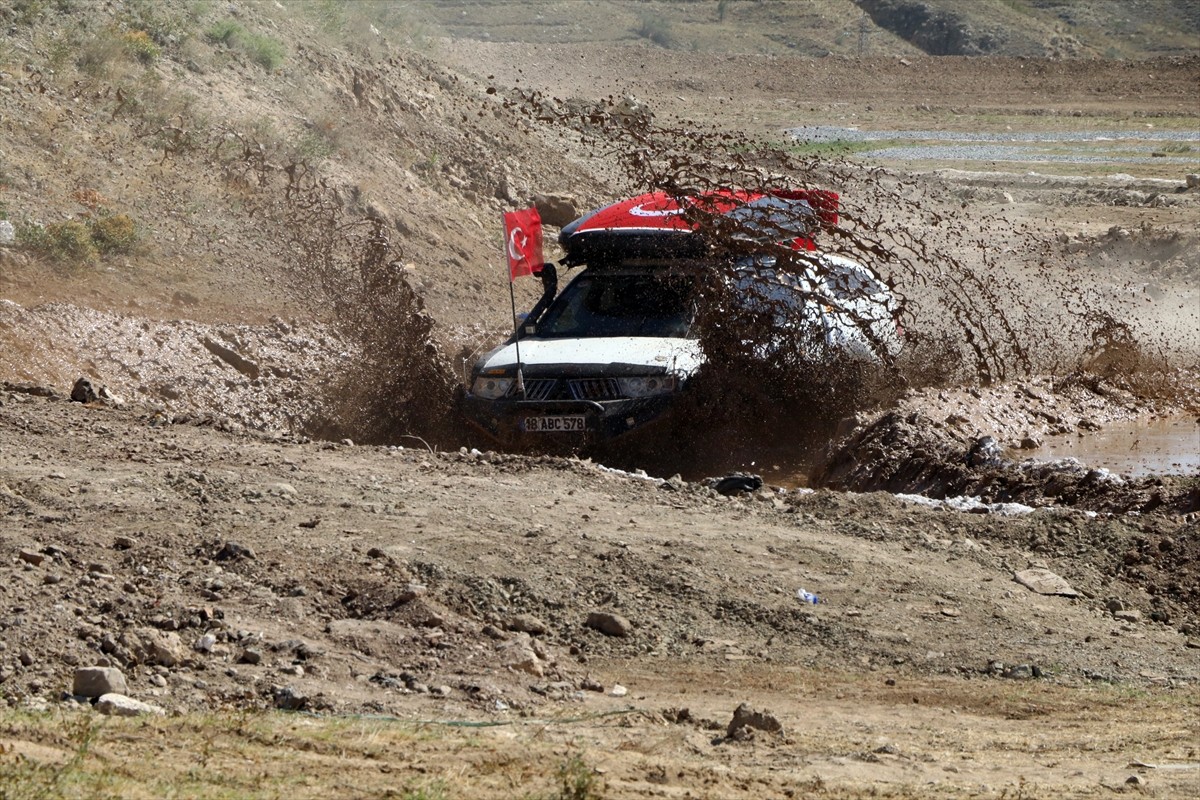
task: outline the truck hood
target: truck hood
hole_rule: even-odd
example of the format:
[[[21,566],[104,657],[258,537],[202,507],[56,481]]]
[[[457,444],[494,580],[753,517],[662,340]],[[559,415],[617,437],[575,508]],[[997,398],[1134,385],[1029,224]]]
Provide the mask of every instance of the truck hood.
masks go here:
[[[704,361],[698,340],[668,337],[586,337],[580,338],[546,339],[527,338],[520,341],[521,364],[527,366],[572,365],[576,366],[617,364],[643,366],[657,370],[664,368],[685,377],[690,376]],[[484,370],[516,366],[516,345],[510,343],[491,354],[481,366]]]

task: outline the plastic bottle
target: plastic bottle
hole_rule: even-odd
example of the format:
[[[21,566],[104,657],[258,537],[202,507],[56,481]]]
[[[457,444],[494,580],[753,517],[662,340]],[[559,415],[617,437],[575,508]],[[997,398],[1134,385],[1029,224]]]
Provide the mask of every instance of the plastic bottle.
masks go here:
[[[802,588],[797,590],[797,597],[802,603],[811,604],[818,604],[820,601],[817,595]]]

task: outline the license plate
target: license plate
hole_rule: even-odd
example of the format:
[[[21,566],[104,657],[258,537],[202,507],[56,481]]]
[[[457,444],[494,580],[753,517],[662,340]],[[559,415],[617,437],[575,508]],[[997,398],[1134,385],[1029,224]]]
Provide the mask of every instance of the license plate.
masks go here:
[[[554,415],[550,416],[529,416],[524,419],[524,430],[528,432],[584,432],[586,428],[586,418],[582,415]]]

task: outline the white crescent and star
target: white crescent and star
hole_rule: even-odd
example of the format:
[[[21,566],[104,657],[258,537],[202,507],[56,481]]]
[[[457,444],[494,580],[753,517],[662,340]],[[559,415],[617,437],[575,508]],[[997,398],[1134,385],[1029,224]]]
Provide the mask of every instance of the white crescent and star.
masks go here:
[[[517,227],[510,232],[508,239],[508,251],[509,257],[514,263],[522,261],[525,257],[524,252],[528,242],[528,237],[522,229]]]

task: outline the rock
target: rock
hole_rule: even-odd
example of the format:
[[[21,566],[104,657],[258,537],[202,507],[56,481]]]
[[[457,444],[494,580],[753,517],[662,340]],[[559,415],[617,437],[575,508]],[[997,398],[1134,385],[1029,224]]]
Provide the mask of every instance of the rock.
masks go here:
[[[429,592],[425,585],[413,583],[406,583],[396,596],[396,605],[401,605],[409,603],[424,596]]]
[[[1188,189],[1200,189],[1200,174],[1193,174],[1195,173],[1186,175],[1185,181]]]
[[[45,559],[44,555],[33,550],[23,549],[18,554],[20,560],[25,562],[34,566],[40,566]]]
[[[735,473],[719,479],[710,479],[709,484],[716,492],[724,496],[733,496],[744,493],[754,492],[761,488],[763,484],[762,478],[758,475]]]
[[[125,550],[132,549],[136,543],[131,537],[125,536],[119,536],[114,539],[113,548],[119,550]]]
[[[539,193],[533,196],[532,201],[538,211],[543,223],[559,227],[564,227],[573,221],[579,216],[576,198],[569,195]]]
[[[602,693],[604,690],[603,684],[589,677],[585,677],[580,682],[579,688],[582,690],[587,691]]]
[[[1142,616],[1140,612],[1135,610],[1123,610],[1114,613],[1113,617],[1118,620],[1134,623],[1142,621]]]
[[[115,716],[133,717],[145,715],[151,715],[162,716],[166,713],[164,709],[155,705],[136,700],[119,693],[108,693],[101,696],[96,703],[96,710],[103,714]]]
[[[218,561],[242,559],[255,559],[256,555],[252,549],[233,541],[226,541],[220,551],[215,554],[213,558]]]
[[[247,377],[252,380],[259,379],[260,369],[257,363],[244,357],[235,351],[206,336],[202,339],[202,344],[211,353]]]
[[[89,379],[85,377],[80,377],[75,383],[72,389],[70,396],[71,401],[83,403],[91,403],[96,401],[98,397]]]
[[[543,635],[549,630],[545,623],[535,616],[530,614],[519,614],[511,617],[506,626],[508,630],[516,632],[525,632],[537,636]]]
[[[0,220],[0,245],[9,245],[15,242],[16,237],[15,228],[12,222],[8,220]]]
[[[216,636],[211,633],[206,633],[199,638],[193,645],[193,649],[202,653],[210,653],[215,645],[217,640]]]
[[[613,697],[625,697],[628,693],[628,689],[620,684],[614,684],[612,688],[609,692],[609,695]]]
[[[1077,597],[1078,593],[1062,578],[1054,573],[1042,568],[1033,568],[1014,572],[1014,580],[1041,595],[1059,595],[1069,597]]]
[[[177,633],[162,631],[148,627],[128,630],[120,636],[120,641],[140,663],[151,665],[159,665],[167,667],[177,667],[187,658],[187,651],[181,638]]]
[[[994,437],[985,436],[976,440],[968,452],[966,459],[968,465],[972,467],[992,467],[1001,465],[1003,461],[1003,452],[1001,447]]]
[[[308,702],[308,697],[302,692],[290,686],[276,687],[272,691],[273,697],[273,703],[276,709],[296,711],[301,710],[307,706]]]
[[[544,667],[543,663],[534,650],[531,639],[527,633],[521,633],[515,638],[497,645],[496,648],[500,655],[503,664],[507,667],[539,677],[544,676]]]
[[[747,703],[742,703],[736,708],[732,718],[727,727],[726,736],[733,738],[740,729],[749,728],[782,735],[783,727],[777,718],[768,712],[761,712],[753,710]]]
[[[610,612],[594,611],[589,613],[584,625],[608,636],[625,638],[631,635],[633,627],[629,620],[620,615]]]
[[[1004,677],[1009,679],[1020,680],[1030,679],[1034,677],[1034,668],[1026,664],[1019,664],[1010,668],[1003,673]]]
[[[122,671],[114,667],[83,667],[75,670],[73,682],[72,694],[93,699],[110,693],[127,694],[127,684]]]
[[[1119,598],[1110,598],[1106,603],[1106,607],[1110,613],[1114,614],[1124,610],[1124,604]]]
[[[263,658],[263,654],[261,650],[248,647],[243,650],[239,658],[239,663],[254,665],[261,663]]]
[[[1125,785],[1141,789],[1146,787],[1147,781],[1140,776],[1135,774],[1136,775],[1131,775],[1124,781]]]

